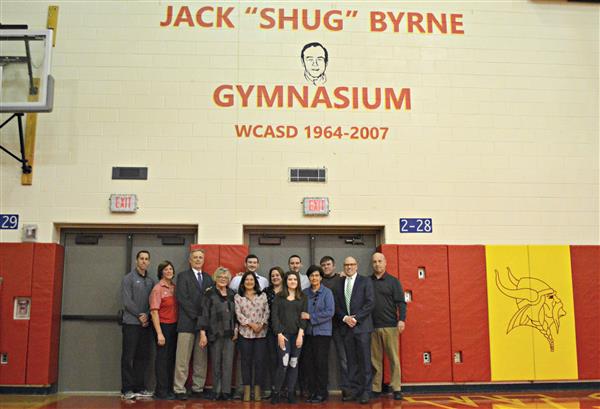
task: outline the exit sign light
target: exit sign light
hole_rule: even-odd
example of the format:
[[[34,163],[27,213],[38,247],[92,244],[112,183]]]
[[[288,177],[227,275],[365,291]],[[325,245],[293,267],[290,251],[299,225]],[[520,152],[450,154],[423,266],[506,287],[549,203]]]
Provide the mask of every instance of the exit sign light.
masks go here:
[[[329,199],[326,197],[307,197],[303,199],[303,205],[304,215],[311,216],[326,216],[330,213],[329,204]]]
[[[112,212],[135,213],[137,210],[137,196],[134,194],[112,194],[110,197],[110,211]]]

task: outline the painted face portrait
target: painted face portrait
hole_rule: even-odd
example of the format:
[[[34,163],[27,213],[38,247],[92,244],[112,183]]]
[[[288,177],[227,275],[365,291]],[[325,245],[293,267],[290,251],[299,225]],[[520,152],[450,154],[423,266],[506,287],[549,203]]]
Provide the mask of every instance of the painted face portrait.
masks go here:
[[[310,43],[305,45],[301,53],[301,58],[304,69],[304,75],[305,79],[314,85],[321,85],[327,81],[325,74],[328,62],[328,52],[320,43]]]

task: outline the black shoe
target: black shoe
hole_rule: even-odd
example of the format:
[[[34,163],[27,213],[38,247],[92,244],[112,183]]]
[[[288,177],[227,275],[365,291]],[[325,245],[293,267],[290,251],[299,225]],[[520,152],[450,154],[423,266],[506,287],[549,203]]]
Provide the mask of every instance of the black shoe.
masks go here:
[[[203,391],[192,391],[190,395],[193,398],[200,399],[205,397],[205,392]]]
[[[401,391],[394,391],[393,394],[393,399],[396,400],[401,400],[403,399],[403,395]]]
[[[342,394],[342,401],[345,402],[352,401],[356,400],[356,395],[348,391],[343,391]]]
[[[185,401],[189,398],[188,397],[186,393],[175,393],[174,395],[175,399]]]
[[[167,396],[166,394],[165,400],[175,400],[176,398],[174,393],[167,393]]]
[[[369,403],[370,399],[370,393],[366,391],[364,392],[363,392],[358,400],[360,404],[365,404]]]
[[[314,395],[310,403],[311,403],[317,404],[325,402],[326,398],[320,395]]]
[[[203,396],[204,399],[209,400],[218,400],[219,396],[219,394],[217,394],[211,391],[207,391]]]
[[[289,395],[288,393],[288,398],[287,400],[289,404],[293,404],[297,403],[297,398],[296,400],[295,394],[291,393]]]
[[[221,395],[221,400],[226,401],[232,400],[232,395],[229,393],[224,393],[222,394]]]
[[[312,403],[314,398],[315,398],[316,394],[310,394],[308,398],[304,401],[307,403]]]
[[[271,396],[271,400],[270,403],[273,404],[278,404],[280,400],[278,392],[273,392]]]
[[[378,398],[382,395],[382,392],[378,392],[372,391],[371,393],[371,397],[375,399]]]

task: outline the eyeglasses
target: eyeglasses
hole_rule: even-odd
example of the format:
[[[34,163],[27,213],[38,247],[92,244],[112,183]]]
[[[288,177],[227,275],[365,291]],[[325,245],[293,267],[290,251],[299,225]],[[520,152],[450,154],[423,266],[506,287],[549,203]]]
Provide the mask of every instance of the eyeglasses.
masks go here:
[[[348,267],[357,266],[357,263],[347,263],[349,264],[344,264],[344,267]]]

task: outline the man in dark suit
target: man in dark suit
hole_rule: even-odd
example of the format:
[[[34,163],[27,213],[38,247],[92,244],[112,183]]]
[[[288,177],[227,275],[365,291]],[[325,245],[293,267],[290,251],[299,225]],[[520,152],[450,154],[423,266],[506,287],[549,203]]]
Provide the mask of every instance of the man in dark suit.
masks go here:
[[[179,400],[187,400],[187,393],[185,385],[188,377],[190,359],[193,354],[192,396],[200,396],[203,392],[207,370],[207,348],[200,348],[197,337],[199,332],[197,326],[197,320],[201,313],[201,306],[205,291],[214,284],[210,275],[202,271],[205,254],[203,249],[195,249],[190,252],[189,261],[191,268],[179,274],[176,283],[176,298],[179,306],[177,330],[178,334],[173,391]]]
[[[345,278],[339,281],[335,294],[336,312],[337,317],[343,322],[342,329],[347,357],[349,383],[352,389],[351,393],[343,397],[344,401],[356,399],[362,404],[369,403],[372,384],[371,351],[371,333],[374,329],[371,314],[374,307],[374,292],[371,280],[358,274],[358,261],[352,257],[347,257],[344,261],[344,270]]]

